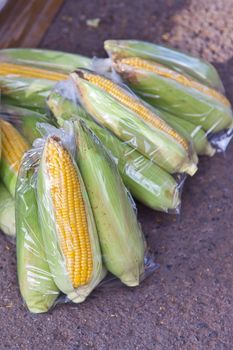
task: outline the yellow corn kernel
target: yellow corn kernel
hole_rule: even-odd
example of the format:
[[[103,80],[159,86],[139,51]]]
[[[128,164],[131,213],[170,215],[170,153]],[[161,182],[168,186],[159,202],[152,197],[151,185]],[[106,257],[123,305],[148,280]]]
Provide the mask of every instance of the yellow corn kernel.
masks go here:
[[[62,252],[65,258],[67,271],[75,289],[82,285],[86,285],[90,281],[93,269],[92,251],[91,247],[84,201],[82,195],[81,188],[77,173],[71,158],[67,150],[54,138],[50,138],[45,151],[45,156],[51,187],[51,194],[59,236],[58,237]]]
[[[122,103],[133,111],[137,113],[144,121],[148,122],[156,128],[157,128],[171,136],[187,150],[189,147],[187,141],[182,137],[164,121],[138,100],[128,94],[120,87],[116,84],[110,80],[98,75],[89,73],[84,71],[83,75],[85,79],[100,87],[106,91]]]
[[[26,78],[47,79],[47,80],[58,81],[67,79],[67,75],[62,73],[51,71],[44,69],[21,65],[17,64],[7,63],[1,63],[0,66],[0,76],[4,76],[11,75],[18,76]]]
[[[135,68],[141,68],[159,75],[166,78],[169,78],[187,87],[194,88],[200,92],[210,96],[214,98],[225,105],[230,107],[230,103],[226,97],[217,91],[202,84],[189,77],[183,75],[179,73],[161,65],[153,62],[136,57],[132,57],[130,58],[124,58],[118,61],[119,63],[128,65]]]
[[[2,157],[10,166],[15,172],[18,172],[21,160],[23,155],[29,148],[29,146],[25,140],[21,135],[15,128],[13,125],[6,121],[2,120],[0,120],[0,124],[2,136]]]

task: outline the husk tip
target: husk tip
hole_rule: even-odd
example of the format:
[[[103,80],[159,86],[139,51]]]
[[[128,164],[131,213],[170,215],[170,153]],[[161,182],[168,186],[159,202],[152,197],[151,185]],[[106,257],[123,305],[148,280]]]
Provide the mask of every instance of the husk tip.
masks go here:
[[[193,163],[189,163],[187,166],[187,164],[184,166],[180,168],[180,171],[181,173],[184,172],[191,176],[192,176],[197,172],[198,168],[196,164],[192,162]]]
[[[205,151],[205,155],[212,157],[216,152],[216,149],[213,148],[209,142],[206,146]]]

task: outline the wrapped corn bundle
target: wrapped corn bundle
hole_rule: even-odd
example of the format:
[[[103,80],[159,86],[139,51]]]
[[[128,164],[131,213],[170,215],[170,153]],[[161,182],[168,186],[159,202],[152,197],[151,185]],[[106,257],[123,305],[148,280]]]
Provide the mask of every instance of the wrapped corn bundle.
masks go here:
[[[180,73],[183,73],[206,85],[223,92],[224,88],[217,71],[210,63],[204,60],[171,48],[164,46],[153,44],[153,43],[135,40],[106,40],[104,43],[104,47],[108,54],[115,60],[130,57],[137,57],[159,63]]]
[[[84,107],[100,124],[113,132],[117,137],[126,142],[145,156],[170,173],[183,172],[193,175],[197,169],[197,159],[196,154],[185,139],[157,115],[137,97],[128,90],[108,79],[102,76],[87,70],[80,69],[70,75],[76,85],[80,101]]]
[[[114,163],[95,135],[88,129],[83,121],[74,121],[77,138],[77,162],[83,177],[89,196],[97,227],[104,263],[107,269],[124,283],[128,286],[137,286],[144,273],[144,256],[146,248],[145,242],[129,197],[121,178]]]
[[[133,90],[153,106],[158,107],[190,122],[196,125],[201,125],[202,128],[210,133],[217,132],[231,127],[233,121],[231,107],[229,102],[225,96],[215,90],[204,85],[180,73],[174,71],[160,64],[135,57],[130,58],[125,58],[114,61],[113,66],[116,71],[120,74],[124,81],[128,83]]]
[[[103,267],[98,237],[91,207],[89,203],[89,199],[80,173],[69,150],[67,145],[71,144],[72,149],[72,136],[69,135],[69,142],[64,141],[58,134],[52,134],[46,138],[39,167],[37,183],[37,196],[39,212],[39,217],[42,233],[43,240],[45,247],[47,260],[55,283],[62,292],[67,295],[68,299],[78,303],[84,301],[89,294],[99,283],[105,275],[105,270]]]
[[[56,130],[54,136],[50,135],[43,141],[37,140],[34,148],[26,153],[22,162],[17,182],[16,199],[17,257],[18,277],[21,294],[29,310],[34,313],[46,312],[52,307],[61,291],[66,294],[68,299],[74,302],[82,302],[106,274],[102,264],[102,260],[95,223],[87,194],[80,174],[67,145],[72,142],[69,136],[69,141],[63,139],[63,134]]]
[[[49,96],[47,103],[60,126],[63,126],[66,120],[75,120],[80,119],[84,120],[87,126],[93,131],[103,144],[112,157],[116,164],[125,185],[130,191],[133,196],[141,202],[153,209],[168,212],[179,212],[180,200],[180,192],[181,184],[179,180],[178,184],[173,177],[134,149],[127,145],[106,129],[97,124],[91,117],[78,103],[73,85],[67,81],[58,84],[56,88]]]
[[[107,40],[105,43],[105,48],[112,60],[112,65],[127,84],[146,101],[157,108],[162,109],[177,117],[170,118],[169,124],[179,131],[181,122],[177,118],[182,118],[185,123],[181,126],[190,132],[192,128],[195,135],[199,142],[203,140],[202,144],[204,148],[198,146],[194,147],[200,155],[213,155],[213,148],[219,152],[225,151],[233,134],[232,130],[233,124],[232,113],[230,104],[223,94],[224,90],[221,80],[215,68],[208,62],[173,49],[146,42],[131,40]],[[109,61],[105,68],[105,72],[109,70]],[[207,142],[207,137],[209,142],[212,146],[212,151]],[[193,125],[186,124],[188,122]]]

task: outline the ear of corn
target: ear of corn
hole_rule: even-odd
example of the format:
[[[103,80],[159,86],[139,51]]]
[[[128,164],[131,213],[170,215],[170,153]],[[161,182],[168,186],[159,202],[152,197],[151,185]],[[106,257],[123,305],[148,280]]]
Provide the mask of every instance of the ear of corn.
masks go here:
[[[109,156],[101,145],[98,139],[88,130],[83,121],[75,121],[75,126],[77,134],[77,161],[85,183],[89,196],[96,223],[105,265],[109,271],[119,278],[124,283],[129,286],[134,286],[138,285],[140,276],[144,271],[144,256],[145,246],[141,231],[137,222],[136,216],[129,199],[125,188],[114,164]]]
[[[172,176],[159,167],[154,163],[146,158],[138,152],[120,140],[106,129],[95,123],[82,107],[65,98],[56,92],[50,94],[47,102],[55,117],[60,125],[63,126],[65,120],[76,119],[80,118],[85,121],[86,125],[95,133],[111,155],[117,166],[124,183],[134,197],[149,207],[153,209],[164,211],[173,210],[178,208],[180,202],[178,185]]]
[[[77,68],[77,67],[81,67],[90,68],[92,60],[84,56],[57,51],[43,49],[43,50],[38,49],[18,48],[16,49],[4,49],[0,50],[0,61],[9,62],[13,62],[17,64],[40,67],[49,70],[54,70],[68,73]]]
[[[0,229],[6,234],[10,236],[14,236],[15,234],[15,202],[13,198],[10,194],[8,190],[6,188],[3,183],[0,183]]]
[[[54,124],[53,118],[49,118],[44,114],[39,113],[28,109],[15,106],[5,105],[0,105],[0,114],[2,118],[11,122],[20,132],[25,139],[31,144],[32,144],[35,139],[41,137],[40,133],[37,128],[37,123],[47,123]]]
[[[202,59],[194,57],[180,51],[164,46],[156,45],[152,43],[134,40],[107,40],[104,44],[105,49],[108,53],[111,56],[115,59],[127,57],[138,57],[151,60],[160,63],[177,71],[189,75],[195,79],[206,85],[221,91],[225,91],[220,78],[214,66]]]
[[[2,155],[0,167],[0,176],[5,185],[13,197],[15,196],[15,189],[17,177],[21,160],[25,152],[29,149],[29,145],[17,130],[8,122],[0,119],[1,132],[2,136]]]
[[[116,70],[135,92],[152,105],[163,109],[196,125],[201,125],[204,130],[211,132],[217,132],[231,126],[233,121],[232,114],[229,101],[222,95],[216,91],[192,80],[163,66],[137,58],[129,58],[127,59],[118,60],[114,66]]]
[[[171,173],[178,172],[186,172],[193,175],[197,169],[195,162],[192,158],[193,154],[186,140],[166,123],[126,90],[109,80],[95,74],[80,69],[71,75],[76,85],[80,98],[81,102],[85,108],[100,124],[113,132],[118,137],[122,140],[127,142],[131,146],[166,170]]]
[[[212,156],[215,154],[215,150],[208,141],[206,134],[201,127],[193,124],[183,119],[177,117],[167,112],[156,109],[155,108],[156,113],[162,118],[176,130],[185,138],[190,142],[192,142],[195,150],[198,155],[203,155]]]
[[[63,145],[59,138],[50,136],[47,140],[44,149],[40,165],[38,177],[38,202],[43,238],[46,249],[47,259],[55,282],[58,287],[63,293],[67,294],[68,298],[75,302],[82,302],[96,286],[104,276],[104,271],[102,265],[100,249],[94,221],[88,199],[82,179],[75,164],[68,151]]]
[[[55,284],[48,263],[42,238],[42,234],[39,221],[35,185],[33,182],[32,177],[34,172],[33,168],[28,167],[26,157],[22,164],[17,183],[16,198],[16,226],[17,262],[18,278],[20,291],[25,303],[30,311],[34,313],[41,313],[46,312],[51,308],[59,294],[59,290]]]

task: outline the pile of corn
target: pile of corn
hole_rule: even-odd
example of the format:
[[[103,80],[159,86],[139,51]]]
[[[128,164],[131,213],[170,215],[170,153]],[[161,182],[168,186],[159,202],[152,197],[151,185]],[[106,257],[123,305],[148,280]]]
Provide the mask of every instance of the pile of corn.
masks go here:
[[[154,263],[147,253],[146,243],[137,220],[132,196],[152,209],[167,212],[179,212],[181,200],[181,190],[186,174],[193,176],[198,168],[198,155],[213,156],[216,151],[225,151],[232,132],[233,121],[230,104],[224,95],[223,85],[214,67],[205,61],[174,50],[149,43],[131,40],[119,41],[110,40],[104,43],[109,59],[93,60],[82,56],[46,50],[18,49],[0,50],[0,87],[1,93],[0,124],[1,157],[0,168],[0,229],[7,234],[16,237],[19,287],[23,298],[30,312],[45,312],[53,306],[61,293],[74,302],[82,302],[103,279],[108,271],[128,286],[137,286],[142,279],[148,266],[153,270]]]

